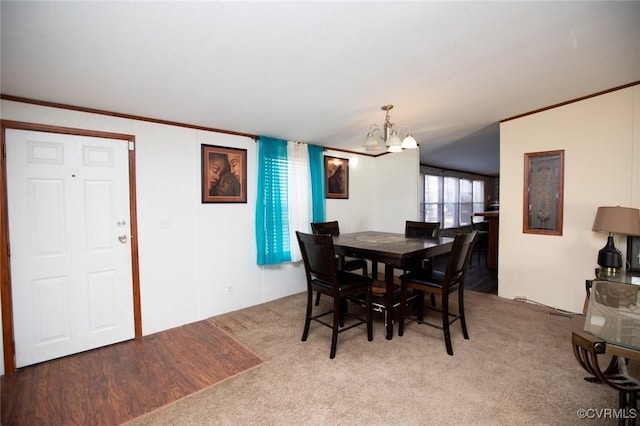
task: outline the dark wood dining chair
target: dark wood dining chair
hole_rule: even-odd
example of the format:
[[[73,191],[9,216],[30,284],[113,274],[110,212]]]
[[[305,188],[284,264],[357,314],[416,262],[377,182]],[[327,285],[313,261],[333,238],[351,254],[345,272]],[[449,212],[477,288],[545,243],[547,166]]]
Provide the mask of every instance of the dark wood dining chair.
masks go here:
[[[450,325],[457,320],[460,320],[464,338],[469,339],[466,324],[464,308],[464,282],[477,232],[474,231],[456,235],[445,271],[427,270],[415,270],[401,276],[399,326],[398,335],[403,336],[405,322],[408,290],[411,289],[418,292],[429,293],[440,297],[440,307],[428,305],[421,303],[417,312],[417,319],[420,323],[438,328],[443,330],[448,355],[453,355],[450,332]],[[424,308],[439,312],[441,316],[441,324],[424,321]],[[458,313],[449,312],[449,298],[456,290],[458,294]]]
[[[410,238],[433,238],[438,237],[440,229],[440,222],[427,222],[411,221],[407,220],[405,223],[405,237]],[[411,270],[422,269],[430,269],[432,266],[432,259],[428,258],[423,258],[421,259],[415,259],[409,262],[405,269],[405,273]]]
[[[405,237],[412,238],[423,238],[438,237],[440,226],[440,222],[427,222],[411,221],[407,220],[405,224]]]
[[[474,218],[472,215],[471,220],[471,225],[473,230],[478,231],[478,235],[476,241],[474,245],[474,252],[477,256],[478,263],[480,262],[480,258],[484,255],[485,266],[488,266],[488,228],[489,224],[488,221],[474,222]]]
[[[338,268],[345,271],[355,271],[361,269],[364,276],[368,275],[368,265],[366,259],[351,258],[353,257],[338,256]],[[313,234],[328,234],[334,236],[340,235],[339,225],[338,221],[330,221],[328,222],[317,222],[311,223],[311,227]],[[320,293],[317,293],[315,305],[319,306],[320,297]]]
[[[368,341],[373,341],[371,304],[372,294],[372,279],[366,276],[352,273],[338,269],[338,264],[331,235],[325,234],[307,234],[296,231],[297,237],[304,263],[307,283],[307,306],[302,341],[306,341],[312,320],[332,329],[332,338],[330,358],[335,358],[338,334],[362,324],[366,324]],[[365,317],[349,313],[345,308],[348,296],[365,293]],[[333,309],[313,315],[313,291],[333,297]],[[324,317],[332,314],[333,318],[331,323],[325,321]],[[356,321],[349,324],[345,324],[345,318],[350,318]]]

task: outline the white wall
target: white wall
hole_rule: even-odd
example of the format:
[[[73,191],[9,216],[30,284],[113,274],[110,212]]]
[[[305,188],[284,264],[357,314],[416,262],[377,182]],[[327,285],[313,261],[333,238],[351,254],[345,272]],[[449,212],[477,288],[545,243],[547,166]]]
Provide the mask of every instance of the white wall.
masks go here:
[[[306,289],[302,263],[263,267],[256,266],[255,229],[254,222],[255,212],[257,153],[256,143],[250,138],[134,120],[32,105],[1,100],[1,119],[90,130],[134,135],[136,139],[136,165],[140,276],[143,331],[145,335],[300,292]],[[419,172],[417,150],[375,158],[329,151],[327,155],[350,159],[350,198],[346,200],[327,200],[327,219],[339,219],[342,233],[376,228],[402,232],[404,220],[412,217],[407,212],[417,211],[416,186]],[[200,195],[201,143],[247,149],[247,204],[202,204]],[[170,228],[160,228],[160,221],[170,222]],[[231,294],[227,294],[227,286],[231,286]],[[406,190],[412,194],[401,194]]]
[[[339,220],[341,233],[369,230],[404,233],[405,220],[417,220],[419,208],[418,186],[420,181],[419,150],[406,150],[402,152],[374,157],[346,154],[341,152],[328,150],[326,155],[350,159],[350,200],[334,199],[326,200],[326,220]]]
[[[417,220],[419,208],[419,193],[420,175],[419,150],[406,150],[400,153],[388,154],[378,158],[376,162],[376,192],[378,200],[374,212],[375,223],[373,229],[390,232],[404,233],[406,220]]]
[[[499,281],[499,296],[509,298],[523,296],[546,305],[581,313],[585,297],[585,279],[593,278],[598,250],[605,245],[607,235],[591,231],[597,206],[613,206],[640,207],[640,197],[638,179],[640,171],[640,86],[635,86],[502,123],[500,129],[500,192]],[[524,153],[565,149],[564,209],[563,236],[526,234],[522,232]],[[626,254],[626,237],[617,236],[615,246]]]

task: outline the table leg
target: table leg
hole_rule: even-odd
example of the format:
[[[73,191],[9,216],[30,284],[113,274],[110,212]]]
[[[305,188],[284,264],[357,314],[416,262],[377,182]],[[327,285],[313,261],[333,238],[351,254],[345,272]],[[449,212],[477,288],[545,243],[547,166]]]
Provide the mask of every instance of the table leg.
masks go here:
[[[386,339],[390,341],[393,337],[393,325],[395,316],[393,299],[394,287],[394,273],[394,266],[385,263],[385,308],[386,314],[385,329]]]

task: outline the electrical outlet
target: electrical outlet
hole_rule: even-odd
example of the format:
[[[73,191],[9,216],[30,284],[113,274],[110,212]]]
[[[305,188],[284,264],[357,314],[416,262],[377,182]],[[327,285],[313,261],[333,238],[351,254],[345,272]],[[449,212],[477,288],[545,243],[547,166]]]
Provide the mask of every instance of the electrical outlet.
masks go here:
[[[167,229],[171,228],[171,222],[170,218],[166,217],[161,217],[163,218],[160,218],[159,228],[162,229]]]
[[[231,287],[230,285],[226,287],[226,294],[228,295],[232,295],[232,285]]]

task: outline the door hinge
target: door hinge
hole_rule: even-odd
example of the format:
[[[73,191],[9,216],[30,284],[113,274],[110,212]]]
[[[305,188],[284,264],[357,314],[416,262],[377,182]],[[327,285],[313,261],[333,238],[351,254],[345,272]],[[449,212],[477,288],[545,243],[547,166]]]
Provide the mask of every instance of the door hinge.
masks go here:
[[[128,150],[130,151],[134,151],[135,149],[135,145],[133,141],[129,141],[128,144]]]

